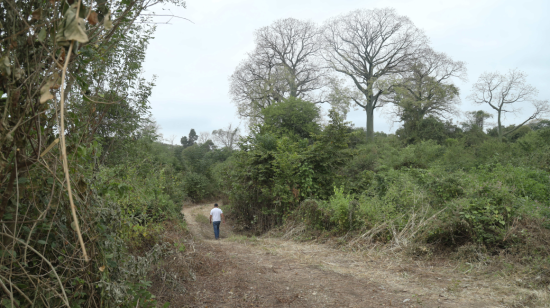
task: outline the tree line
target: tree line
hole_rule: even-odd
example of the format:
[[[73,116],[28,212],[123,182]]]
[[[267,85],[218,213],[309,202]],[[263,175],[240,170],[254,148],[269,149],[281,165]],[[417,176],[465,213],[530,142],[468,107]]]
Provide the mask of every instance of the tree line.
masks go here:
[[[240,116],[252,123],[259,123],[265,120],[261,110],[291,97],[296,97],[316,104],[327,103],[344,115],[352,105],[363,110],[366,115],[366,139],[372,143],[374,135],[375,110],[385,106],[391,107],[394,118],[410,129],[417,127],[424,118],[431,116],[440,119],[449,119],[458,113],[457,105],[460,101],[460,91],[453,81],[466,79],[466,63],[453,59],[444,53],[433,50],[425,33],[414,25],[408,17],[399,14],[392,8],[377,9],[361,9],[329,19],[320,26],[312,22],[290,18],[278,20],[268,26],[258,29],[255,33],[256,46],[237,67],[230,77],[230,93]],[[537,90],[526,82],[526,74],[514,68],[507,73],[492,72],[482,74],[472,88],[472,95],[467,98],[476,103],[486,105],[495,111],[499,138],[511,133],[530,121],[544,117],[549,111],[548,100],[537,100]],[[526,104],[531,104],[535,111],[512,130],[506,131],[502,126],[502,119],[505,113],[515,113],[525,109]]]

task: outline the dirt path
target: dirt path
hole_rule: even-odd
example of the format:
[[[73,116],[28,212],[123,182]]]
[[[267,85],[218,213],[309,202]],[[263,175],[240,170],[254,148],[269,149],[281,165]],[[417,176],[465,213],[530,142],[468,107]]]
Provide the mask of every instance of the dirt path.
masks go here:
[[[199,273],[189,299],[192,303],[189,307],[395,307],[511,307],[513,302],[517,302],[519,292],[509,292],[516,287],[494,277],[487,277],[483,279],[465,274],[449,265],[409,261],[405,262],[397,256],[375,253],[346,252],[320,244],[310,244],[272,238],[248,238],[231,233],[231,225],[221,225],[221,241],[214,241],[212,228],[208,221],[211,204],[182,209],[190,230],[197,240],[196,248],[209,258],[206,265],[207,271]]]

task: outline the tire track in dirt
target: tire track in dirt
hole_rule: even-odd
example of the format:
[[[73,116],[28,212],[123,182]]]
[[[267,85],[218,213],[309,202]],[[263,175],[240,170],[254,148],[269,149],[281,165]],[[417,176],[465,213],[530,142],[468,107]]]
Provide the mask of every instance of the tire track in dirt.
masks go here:
[[[212,204],[198,206],[186,207],[182,210],[190,231],[197,240],[196,248],[212,260],[207,266],[210,270],[198,275],[190,298],[191,302],[188,307],[391,307],[506,307],[504,300],[513,295],[494,289],[489,281],[481,281],[452,273],[448,268],[431,267],[421,263],[400,263],[398,259],[342,251],[322,244],[299,243],[292,241],[266,237],[248,238],[234,234],[229,224],[221,224],[221,241],[214,240],[212,227],[207,220]]]

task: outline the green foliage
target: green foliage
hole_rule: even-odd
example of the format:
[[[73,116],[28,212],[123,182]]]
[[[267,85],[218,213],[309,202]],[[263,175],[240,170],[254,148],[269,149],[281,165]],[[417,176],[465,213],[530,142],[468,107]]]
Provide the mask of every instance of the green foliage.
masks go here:
[[[149,262],[129,254],[130,247],[161,228],[162,221],[176,214],[175,200],[182,196],[174,166],[159,150],[156,133],[149,120],[149,97],[155,82],[141,78],[146,49],[154,31],[143,11],[163,2],[182,3],[178,1],[147,2],[128,0],[107,2],[80,2],[80,6],[61,1],[26,1],[0,4],[1,35],[7,39],[0,41],[0,107],[2,114],[0,137],[0,222],[2,229],[0,272],[3,282],[13,293],[13,303],[19,307],[135,307],[139,298],[142,306],[156,306],[145,280],[151,264],[169,252],[165,249],[144,246],[143,251]],[[61,158],[60,139],[60,112],[64,115],[64,130],[70,182],[80,228],[73,219]],[[75,234],[79,228],[90,260],[84,263],[83,248]],[[2,292],[1,299],[6,306],[6,294]]]
[[[187,172],[183,178],[184,184],[183,189],[186,195],[194,201],[200,201],[206,196],[209,185],[209,181],[207,177],[202,174],[200,174],[193,172]]]
[[[462,130],[451,122],[449,121],[443,122],[433,116],[428,116],[428,117],[415,121],[411,121],[405,122],[404,126],[396,131],[396,135],[407,144],[413,144],[413,143],[425,140],[433,140],[440,144],[444,144],[448,138],[460,138],[462,135]]]
[[[526,135],[531,131],[532,131],[531,127],[527,125],[518,127],[517,129],[515,125],[509,125],[511,126],[502,127],[503,134],[503,141],[508,142],[514,142]],[[494,127],[488,130],[487,129],[487,134],[492,137],[498,137],[498,127]],[[536,125],[535,128],[539,128]]]
[[[356,144],[353,150],[342,145],[331,149],[329,142],[322,145],[319,138],[309,147],[311,152],[317,146],[319,151],[315,156],[326,160],[322,152],[332,150],[329,155],[334,158],[340,157],[340,162],[324,170],[322,164],[313,165],[314,160],[308,160],[310,166],[314,166],[313,184],[322,183],[317,176],[326,172],[332,180],[332,187],[346,187],[330,191],[326,189],[314,191],[297,206],[295,201],[289,208],[294,209],[289,219],[302,222],[312,229],[343,234],[354,230],[371,229],[369,236],[382,241],[403,241],[403,234],[414,234],[416,240],[455,247],[469,243],[483,244],[490,249],[510,249],[519,245],[519,235],[510,235],[517,223],[523,219],[535,219],[542,225],[550,225],[550,175],[549,170],[550,130],[543,129],[529,132],[512,143],[502,143],[498,139],[487,136],[476,142],[467,143],[465,137],[447,139],[441,144],[434,140],[421,141],[407,146],[390,136],[377,138],[374,144]],[[282,147],[281,144],[293,144],[280,138],[263,136],[263,144],[277,142],[278,148],[270,147],[272,156],[262,156],[270,162],[275,157],[288,157],[288,165],[277,163],[277,169],[294,170],[295,163],[283,151],[296,151],[296,147]],[[279,170],[265,175],[264,179],[271,179],[285,172]],[[429,224],[417,225],[431,216]],[[235,198],[236,212],[242,210]],[[352,138],[341,138],[351,144]],[[330,135],[328,126],[323,135]],[[248,189],[257,187],[253,182]],[[298,172],[291,171],[295,178]],[[268,203],[267,197],[262,204]],[[271,167],[265,170],[273,171]],[[263,188],[263,198],[266,192]]]
[[[504,206],[497,199],[497,202],[491,198],[478,198],[480,199],[475,199],[464,207],[460,213],[460,218],[466,221],[472,233],[473,239],[481,243],[490,244],[495,244],[498,242],[503,240],[505,233],[505,226],[514,213],[510,207]]]
[[[549,129],[550,127],[550,120],[546,119],[540,119],[532,121],[527,125],[534,131],[535,131],[543,129]]]
[[[353,205],[354,207],[353,198],[349,194],[345,195],[343,187],[339,189],[335,187],[334,190],[334,195],[330,197],[328,202],[325,203],[331,214],[330,216],[331,222],[335,225],[337,230],[341,232],[353,229]]]
[[[186,148],[195,144],[198,138],[198,134],[197,136],[195,129],[191,129],[189,133],[188,137],[184,136],[180,139],[180,142],[183,147]]]
[[[222,177],[222,188],[226,192],[235,208],[236,216],[245,227],[263,230],[282,222],[284,217],[294,210],[302,201],[308,198],[326,198],[332,195],[334,183],[339,177],[335,172],[336,168],[343,165],[350,156],[346,146],[349,141],[349,128],[338,113],[332,111],[330,115],[331,121],[320,134],[311,135],[310,139],[298,139],[294,137],[280,136],[270,133],[258,134],[247,137],[241,145],[241,151],[237,152],[231,162],[231,167],[225,167]]]
[[[291,97],[278,103],[271,105],[261,111],[264,121],[260,128],[261,134],[270,133],[280,136],[295,136],[298,138],[310,138],[310,135],[318,133],[320,129],[318,122],[320,118],[320,111],[319,107],[312,103],[293,97]]]
[[[210,140],[201,144],[196,144],[184,148],[178,153],[179,163],[184,173],[184,179],[183,192],[196,203],[206,198],[217,197],[221,196],[220,189],[220,177],[213,171],[218,169],[218,166],[230,158],[234,150],[228,147],[217,149]]]

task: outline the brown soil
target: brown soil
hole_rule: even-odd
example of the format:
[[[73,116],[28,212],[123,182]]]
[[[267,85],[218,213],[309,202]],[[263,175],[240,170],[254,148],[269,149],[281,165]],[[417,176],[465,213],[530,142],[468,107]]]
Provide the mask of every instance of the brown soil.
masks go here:
[[[278,238],[262,237],[258,238],[241,236],[233,233],[231,224],[221,224],[221,241],[214,240],[212,228],[207,219],[212,205],[203,205],[183,208],[183,212],[193,239],[187,239],[188,259],[174,260],[168,267],[177,268],[178,264],[186,264],[193,269],[193,279],[187,279],[184,290],[169,289],[159,280],[153,291],[161,301],[169,301],[172,307],[389,307],[537,307],[546,306],[540,299],[548,299],[547,294],[518,288],[516,284],[503,277],[473,275],[467,268],[461,268],[450,262],[432,262],[418,261],[385,251],[368,250],[353,252],[335,248],[325,244],[303,243]]]

